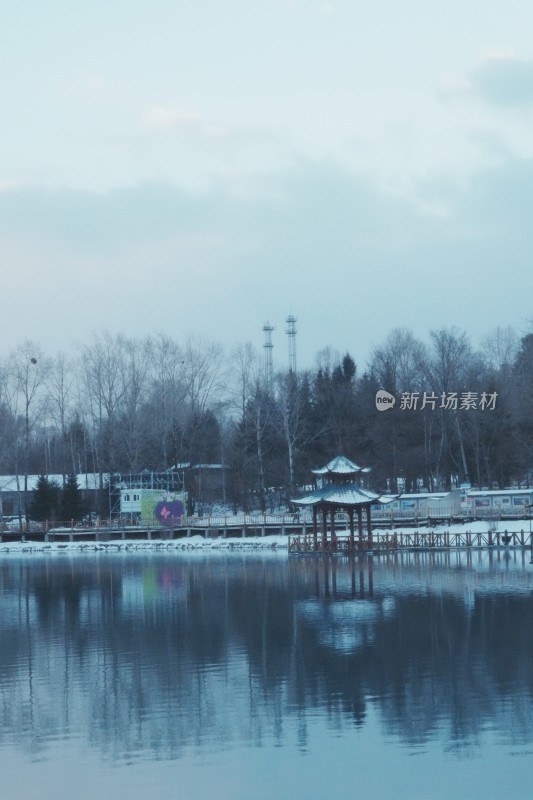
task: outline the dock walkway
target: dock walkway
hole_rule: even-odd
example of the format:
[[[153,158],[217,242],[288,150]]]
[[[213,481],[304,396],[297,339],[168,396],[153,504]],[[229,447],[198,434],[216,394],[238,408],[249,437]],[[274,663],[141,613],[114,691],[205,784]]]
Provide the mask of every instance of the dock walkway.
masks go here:
[[[384,552],[409,549],[413,550],[422,549],[426,550],[502,546],[533,547],[533,538],[531,532],[522,529],[518,531],[496,531],[474,532],[468,531],[452,533],[448,531],[423,533],[418,531],[386,533],[374,530],[371,543],[367,539],[351,538],[348,534],[336,534],[325,540],[322,535],[304,534],[288,534],[288,550],[291,554],[367,552]]]

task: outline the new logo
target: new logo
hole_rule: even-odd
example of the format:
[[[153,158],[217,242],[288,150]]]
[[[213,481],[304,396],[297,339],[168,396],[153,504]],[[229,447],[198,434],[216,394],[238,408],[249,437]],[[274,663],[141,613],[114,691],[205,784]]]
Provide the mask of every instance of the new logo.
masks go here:
[[[384,390],[377,390],[375,401],[377,410],[382,411],[386,411],[392,409],[397,399],[393,395],[388,392]]]

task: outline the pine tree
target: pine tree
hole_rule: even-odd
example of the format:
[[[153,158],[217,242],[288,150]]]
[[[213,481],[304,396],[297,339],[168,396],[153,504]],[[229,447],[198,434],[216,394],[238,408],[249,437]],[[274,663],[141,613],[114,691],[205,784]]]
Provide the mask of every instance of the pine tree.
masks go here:
[[[29,507],[29,515],[31,519],[38,521],[49,521],[56,518],[59,504],[59,487],[55,482],[50,480],[44,475],[40,475],[35,488],[32,501]]]
[[[78,485],[76,474],[70,474],[67,478],[61,493],[61,514],[62,520],[67,521],[71,520],[78,521],[82,518],[85,512],[82,493]]]

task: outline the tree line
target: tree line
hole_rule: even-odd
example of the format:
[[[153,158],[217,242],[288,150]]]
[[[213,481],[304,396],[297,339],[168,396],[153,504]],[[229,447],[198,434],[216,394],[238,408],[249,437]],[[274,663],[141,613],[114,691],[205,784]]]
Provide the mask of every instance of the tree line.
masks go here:
[[[248,342],[226,353],[220,344],[192,337],[181,342],[163,334],[138,339],[102,332],[73,356],[45,354],[34,342],[24,341],[0,362],[0,474],[17,474],[26,493],[28,474],[64,475],[91,472],[99,474],[102,491],[108,474],[167,470],[182,464],[223,464],[225,476],[223,499],[238,509],[267,508],[287,501],[310,482],[310,470],[341,453],[373,469],[365,480],[376,491],[446,490],[464,481],[480,487],[504,487],[514,483],[526,486],[531,478],[533,435],[533,332],[520,336],[513,328],[495,329],[476,350],[465,332],[454,328],[432,330],[424,342],[407,329],[393,330],[362,367],[352,356],[326,348],[317,355],[314,369],[277,372],[270,381],[265,378],[262,355]],[[376,392],[386,390],[396,401],[384,411],[376,406]]]

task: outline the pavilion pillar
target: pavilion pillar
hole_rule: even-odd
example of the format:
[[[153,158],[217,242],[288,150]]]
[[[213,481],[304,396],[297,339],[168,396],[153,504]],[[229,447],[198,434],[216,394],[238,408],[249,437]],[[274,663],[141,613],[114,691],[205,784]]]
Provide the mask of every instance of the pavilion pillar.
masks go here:
[[[318,548],[318,512],[317,507],[313,504],[312,509],[313,534],[314,550],[316,551]]]
[[[348,512],[349,514],[349,519],[350,541],[350,548],[353,552],[354,548],[354,511],[351,507]]]
[[[367,504],[366,508],[367,522],[368,540],[369,548],[372,548],[373,544],[373,539],[371,519],[371,505]]]
[[[360,506],[357,506],[356,511],[357,511],[358,525],[359,549],[362,550],[364,546],[363,539],[363,530],[362,509]]]
[[[330,512],[331,535],[332,549],[336,551],[337,543],[335,527],[335,509],[331,507]]]
[[[322,531],[323,549],[326,550],[327,548],[327,511],[324,507],[322,510]]]

